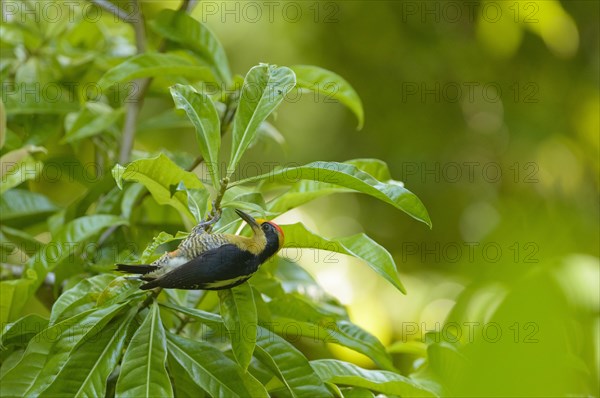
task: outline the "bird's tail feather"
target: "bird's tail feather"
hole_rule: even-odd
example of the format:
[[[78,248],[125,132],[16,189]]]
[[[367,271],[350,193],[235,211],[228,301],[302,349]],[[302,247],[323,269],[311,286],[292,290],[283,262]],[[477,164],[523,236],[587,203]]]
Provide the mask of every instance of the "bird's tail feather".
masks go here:
[[[139,265],[119,264],[115,265],[117,266],[116,270],[122,272],[126,273],[143,274],[141,275],[146,274],[154,271],[159,267],[155,265]]]
[[[158,287],[158,281],[159,280],[155,279],[154,280],[144,284],[140,286],[140,289],[145,290],[151,289],[157,287]]]

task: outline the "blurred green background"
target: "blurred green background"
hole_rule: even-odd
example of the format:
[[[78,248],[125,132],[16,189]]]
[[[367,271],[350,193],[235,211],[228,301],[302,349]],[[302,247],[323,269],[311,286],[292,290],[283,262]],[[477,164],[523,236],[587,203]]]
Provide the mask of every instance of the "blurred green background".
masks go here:
[[[380,338],[393,354],[397,365],[405,374],[421,370],[421,377],[440,379],[450,396],[598,396],[600,359],[599,170],[600,59],[599,48],[600,3],[596,1],[299,1],[199,2],[192,15],[212,28],[225,47],[233,71],[242,75],[259,62],[282,65],[313,64],[335,71],[351,83],[362,99],[366,124],[358,131],[356,119],[347,109],[323,96],[308,94],[286,100],[273,122],[285,138],[284,145],[260,144],[245,157],[240,167],[250,173],[269,170],[272,164],[300,164],[318,160],[342,161],[357,158],[380,158],[389,164],[393,176],[420,197],[431,215],[433,230],[371,197],[346,194],[319,199],[279,218],[282,223],[301,221],[324,236],[344,236],[363,231],[392,252],[408,294],[404,297],[364,265],[338,254],[330,258],[321,252],[287,253],[313,274],[326,290],[348,305],[354,321]],[[139,128],[134,149],[177,153],[195,147],[193,131],[175,133]],[[150,92],[141,115],[141,122],[173,104],[154,98]],[[113,56],[135,53],[128,41],[106,43],[90,40],[89,47],[109,47]],[[58,189],[55,183],[50,191],[54,202],[65,205],[75,197],[77,188]],[[142,4],[148,20],[167,5],[177,9],[179,2],[148,2]],[[368,367],[370,360],[332,346],[335,355]],[[106,25],[130,39],[134,35],[126,25],[107,20]],[[91,148],[82,145],[80,154]],[[315,347],[314,358],[322,354]]]
[[[350,111],[323,98],[305,95],[296,103],[284,104],[274,123],[286,138],[286,150],[272,146],[256,151],[246,161],[304,162],[372,157],[387,161],[395,178],[401,180],[426,204],[434,224],[433,230],[367,197],[340,195],[314,202],[285,217],[284,221],[300,220],[329,237],[364,231],[392,251],[409,294],[402,297],[367,268],[338,255],[334,264],[307,254],[300,261],[333,294],[349,305],[355,321],[381,338],[384,343],[422,341],[429,331],[434,341],[457,341],[469,369],[439,370],[453,395],[527,395],[598,394],[599,330],[599,120],[599,3],[590,1],[502,1],[488,2],[388,1],[306,2],[200,3],[193,14],[214,29],[228,51],[234,72],[242,73],[258,62],[318,65],[339,73],[354,86],[364,103],[366,122],[359,132]],[[418,359],[421,344],[395,345],[404,353],[413,349]],[[404,354],[405,371],[420,364]],[[363,361],[345,352],[337,353],[355,361]]]

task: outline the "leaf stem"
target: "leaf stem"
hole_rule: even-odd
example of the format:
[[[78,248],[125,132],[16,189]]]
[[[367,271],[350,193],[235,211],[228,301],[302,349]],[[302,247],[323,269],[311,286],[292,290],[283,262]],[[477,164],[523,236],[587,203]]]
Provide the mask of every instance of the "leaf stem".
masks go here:
[[[138,313],[149,306],[157,297],[159,295],[163,288],[162,287],[158,287],[158,288],[153,289],[152,293],[149,295],[147,297],[140,305],[138,309]]]

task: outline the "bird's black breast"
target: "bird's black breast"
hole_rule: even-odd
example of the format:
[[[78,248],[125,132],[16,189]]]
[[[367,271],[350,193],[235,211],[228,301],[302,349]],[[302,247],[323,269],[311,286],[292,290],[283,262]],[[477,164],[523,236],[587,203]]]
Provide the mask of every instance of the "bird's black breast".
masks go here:
[[[141,287],[144,288],[151,288],[159,286],[165,288],[218,290],[232,287],[240,284],[252,276],[261,263],[258,257],[232,244],[227,244],[218,248],[207,251],[199,256],[157,279]]]

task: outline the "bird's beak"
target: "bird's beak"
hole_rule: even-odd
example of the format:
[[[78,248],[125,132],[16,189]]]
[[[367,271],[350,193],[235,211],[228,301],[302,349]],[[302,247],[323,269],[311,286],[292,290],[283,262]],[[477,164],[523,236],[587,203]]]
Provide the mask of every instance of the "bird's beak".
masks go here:
[[[235,209],[235,211],[238,215],[241,218],[251,227],[253,231],[260,231],[260,226],[254,218],[246,213],[238,209]]]

